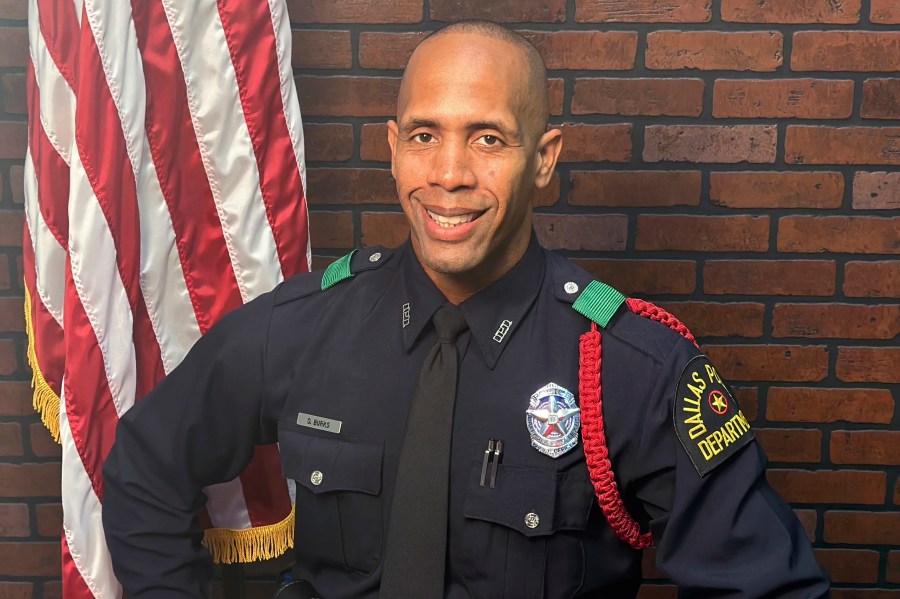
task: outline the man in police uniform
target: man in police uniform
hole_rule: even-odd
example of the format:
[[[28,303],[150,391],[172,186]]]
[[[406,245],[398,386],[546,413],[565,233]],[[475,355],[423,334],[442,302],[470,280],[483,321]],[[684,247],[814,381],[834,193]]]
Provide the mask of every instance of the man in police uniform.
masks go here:
[[[399,95],[397,120],[389,123],[392,169],[412,237],[401,249],[363,249],[323,272],[298,276],[226,317],[199,341],[180,367],[121,420],[105,469],[104,524],[115,570],[129,597],[202,597],[209,593],[210,559],[199,543],[203,487],[237,477],[258,443],[279,441],[285,476],[297,481],[296,576],[308,580],[327,599],[379,597],[400,455],[418,373],[436,338],[432,317],[445,303],[457,304],[468,328],[454,343],[459,355],[449,466],[449,496],[446,522],[421,521],[421,528],[446,527],[446,571],[442,595],[448,598],[634,597],[640,584],[640,547],[655,541],[657,562],[687,597],[826,597],[829,585],[794,514],[766,483],[763,456],[743,415],[716,371],[672,317],[620,295],[570,263],[540,248],[532,232],[532,197],[549,183],[562,145],[560,130],[547,128],[546,72],[538,53],[520,36],[491,23],[465,22],[444,29],[421,43],[408,64]]]

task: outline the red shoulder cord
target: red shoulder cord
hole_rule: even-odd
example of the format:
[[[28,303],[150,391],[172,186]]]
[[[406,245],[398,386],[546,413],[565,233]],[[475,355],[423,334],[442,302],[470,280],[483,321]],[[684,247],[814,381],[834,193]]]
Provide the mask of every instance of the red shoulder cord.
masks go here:
[[[639,525],[628,512],[621,498],[609,458],[602,409],[601,378],[601,334],[593,322],[590,331],[580,337],[579,389],[582,426],[583,448],[597,500],[606,518],[619,538],[636,549],[644,549],[654,544],[651,532],[641,533]],[[696,340],[684,324],[668,312],[644,300],[629,298],[625,302],[634,313],[662,323],[680,334],[696,345]]]

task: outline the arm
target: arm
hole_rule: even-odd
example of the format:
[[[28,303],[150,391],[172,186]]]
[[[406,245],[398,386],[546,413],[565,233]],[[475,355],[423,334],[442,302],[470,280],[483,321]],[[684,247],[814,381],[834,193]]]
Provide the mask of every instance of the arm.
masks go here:
[[[272,298],[265,296],[225,317],[196,343],[182,363],[151,392],[124,415],[117,426],[116,439],[104,465],[103,524],[115,574],[129,597],[208,597],[212,560],[201,544],[203,531],[198,515],[206,503],[203,487],[235,479],[249,462],[259,435],[265,346]]]

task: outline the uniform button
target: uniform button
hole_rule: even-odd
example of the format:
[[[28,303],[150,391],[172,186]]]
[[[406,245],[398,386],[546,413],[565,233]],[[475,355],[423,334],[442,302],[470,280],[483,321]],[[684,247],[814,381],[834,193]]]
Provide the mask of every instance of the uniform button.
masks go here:
[[[379,261],[382,256],[383,255],[379,252],[375,252],[369,257],[369,261],[373,263]]]
[[[524,520],[527,527],[531,529],[535,529],[539,526],[540,522],[539,516],[535,512],[531,512],[526,515]]]
[[[579,289],[578,285],[574,282],[569,282],[565,283],[564,288],[564,289],[568,294],[572,294],[577,293]]]
[[[320,470],[316,470],[311,473],[310,477],[310,481],[313,485],[318,486],[323,482],[323,474]]]

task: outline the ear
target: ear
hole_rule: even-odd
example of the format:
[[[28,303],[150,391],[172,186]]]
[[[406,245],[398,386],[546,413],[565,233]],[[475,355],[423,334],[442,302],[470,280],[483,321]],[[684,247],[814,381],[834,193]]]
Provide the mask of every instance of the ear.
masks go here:
[[[562,132],[558,129],[554,128],[545,132],[538,141],[536,150],[539,162],[535,178],[535,186],[538,188],[545,188],[550,182],[562,148]]]
[[[397,122],[393,120],[389,120],[387,124],[387,132],[388,142],[391,149],[391,169],[392,175],[396,180],[395,161],[397,146],[398,132],[398,127]]]

